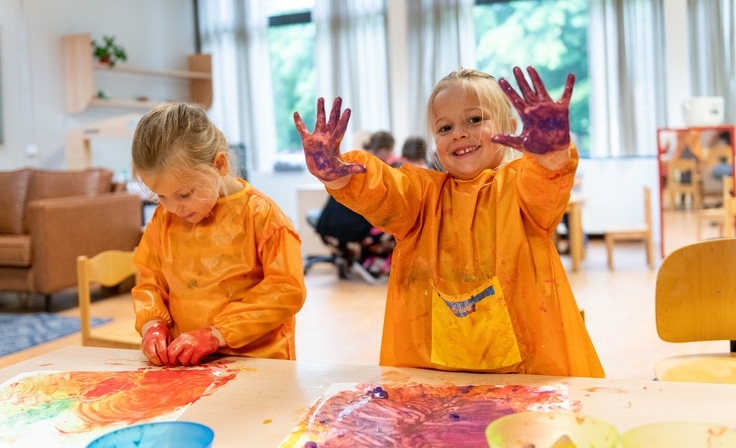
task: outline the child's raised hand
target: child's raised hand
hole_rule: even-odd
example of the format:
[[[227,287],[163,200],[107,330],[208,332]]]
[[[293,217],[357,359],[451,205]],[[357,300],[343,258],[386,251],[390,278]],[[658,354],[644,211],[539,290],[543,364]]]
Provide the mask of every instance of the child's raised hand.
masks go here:
[[[499,78],[499,84],[517,111],[523,122],[523,128],[521,134],[517,136],[507,135],[495,135],[491,137],[492,141],[524,151],[536,154],[544,154],[567,149],[570,143],[569,104],[575,79],[572,73],[568,75],[562,97],[556,102],[551,99],[543,83],[536,70],[530,65],[527,69],[535,90],[531,89],[519,67],[514,67],[513,71],[523,98],[513,89],[507,80]]]
[[[341,102],[341,97],[335,97],[328,122],[325,119],[324,98],[318,98],[316,122],[314,132],[310,133],[304,124],[298,112],[294,112],[294,121],[297,129],[301,136],[307,165],[310,172],[323,182],[331,182],[352,174],[364,173],[366,169],[364,165],[345,163],[340,157],[340,151],[339,147],[345,132],[350,116],[350,109],[346,109],[340,116]]]

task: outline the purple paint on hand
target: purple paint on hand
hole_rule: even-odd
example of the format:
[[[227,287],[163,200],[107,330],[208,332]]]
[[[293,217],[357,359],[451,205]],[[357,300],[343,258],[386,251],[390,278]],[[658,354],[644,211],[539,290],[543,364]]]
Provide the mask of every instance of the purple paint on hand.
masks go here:
[[[556,102],[551,99],[540,77],[533,67],[526,68],[534,88],[533,90],[527,82],[522,71],[519,67],[514,67],[514,74],[523,98],[511,86],[508,81],[503,78],[499,80],[499,84],[517,111],[523,122],[523,129],[520,135],[516,136],[508,135],[495,135],[491,137],[492,141],[524,151],[537,154],[542,154],[567,149],[570,143],[569,104],[572,93],[575,78],[572,73],[568,75],[561,99]]]
[[[304,446],[304,448],[318,448],[318,446],[316,442],[311,441],[307,441]]]
[[[340,144],[343,138],[351,113],[350,108],[341,113],[342,98],[336,97],[333,104],[329,119],[327,121],[324,106],[324,98],[318,98],[317,115],[314,131],[310,133],[303,122],[298,112],[294,112],[294,121],[302,140],[307,167],[312,174],[322,181],[330,182],[352,174],[360,174],[366,171],[365,165],[346,163],[340,157]]]

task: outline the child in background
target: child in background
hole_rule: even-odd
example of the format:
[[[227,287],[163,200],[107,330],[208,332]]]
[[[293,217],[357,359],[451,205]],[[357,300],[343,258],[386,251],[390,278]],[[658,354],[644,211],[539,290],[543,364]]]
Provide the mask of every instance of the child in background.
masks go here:
[[[330,196],[327,201],[322,211],[316,227],[317,232],[325,243],[333,249],[346,264],[346,269],[341,273],[341,277],[348,278],[348,273],[355,273],[368,283],[385,283],[390,273],[391,259],[395,243],[394,237],[376,228],[362,216],[347,207]],[[368,140],[362,145],[365,150],[372,153],[381,160],[394,167],[400,167],[400,161],[393,156],[394,138],[389,132],[379,131],[372,134]]]
[[[425,168],[429,168],[427,161],[427,146],[424,138],[417,136],[409,137],[405,140],[402,149],[402,154],[401,159],[403,163],[408,163]]]
[[[395,139],[389,132],[383,131],[377,131],[371,135],[368,141],[363,145],[363,149],[373,154],[390,166],[395,167],[401,167],[401,159],[393,153],[395,143]]]
[[[535,69],[528,67],[532,90],[518,66],[513,69],[522,97],[504,79],[497,81],[488,74],[461,68],[439,81],[428,101],[428,123],[444,173],[407,166],[394,170],[364,151],[353,151],[340,155],[339,145],[351,114],[349,108],[341,114],[341,98],[335,98],[330,116],[326,121],[323,99],[319,98],[314,133],[309,132],[297,112],[293,118],[302,137],[308,169],[325,185],[330,194],[396,238],[385,314],[380,365],[415,367],[461,371],[602,377],[604,372],[584,324],[551,237],[566,208],[578,163],[577,149],[570,144],[569,103],[575,78],[570,74],[560,101],[552,101]],[[514,136],[518,124],[512,113],[512,104],[524,123],[522,133]],[[519,158],[513,148],[523,152]]]
[[[295,359],[295,314],[301,309],[306,297],[302,263],[300,238],[287,217],[274,202],[245,181],[233,175],[226,140],[198,105],[170,103],[155,107],[141,119],[135,131],[132,148],[133,174],[155,194],[160,202],[146,228],[134,259],[139,272],[137,283],[132,292],[137,331],[142,335],[142,350],[152,364],[159,366],[197,365],[204,356],[214,353],[280,359]]]

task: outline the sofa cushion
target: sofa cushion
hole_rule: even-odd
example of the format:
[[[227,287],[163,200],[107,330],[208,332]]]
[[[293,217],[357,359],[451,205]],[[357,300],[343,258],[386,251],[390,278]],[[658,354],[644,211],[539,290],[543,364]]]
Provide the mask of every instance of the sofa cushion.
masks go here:
[[[23,224],[25,207],[28,188],[28,180],[31,172],[28,168],[14,171],[0,172],[0,200],[0,205],[2,208],[2,213],[0,213],[0,233],[19,234],[23,233]]]
[[[0,266],[27,267],[31,266],[31,239],[30,235],[0,235]]]
[[[113,181],[113,171],[108,169],[102,168],[91,168],[86,171],[98,171],[98,184],[97,193],[107,193],[112,192],[116,190],[116,185]]]
[[[76,171],[61,171],[34,169],[31,173],[27,195],[27,203],[37,200],[76,196],[89,196],[111,191],[112,185],[112,172],[109,170],[96,168]],[[24,233],[29,232],[27,215],[23,224]]]

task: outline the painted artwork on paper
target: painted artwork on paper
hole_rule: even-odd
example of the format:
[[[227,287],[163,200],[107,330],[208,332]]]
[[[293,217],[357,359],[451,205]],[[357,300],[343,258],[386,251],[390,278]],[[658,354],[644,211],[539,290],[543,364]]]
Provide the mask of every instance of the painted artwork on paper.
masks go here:
[[[235,377],[237,373],[217,365],[207,365],[194,368],[160,369],[141,369],[133,371],[101,372],[97,371],[37,372],[19,375],[0,386],[0,446],[6,447],[69,446],[83,446],[103,434],[119,428],[136,424],[156,421],[175,420],[193,403],[203,396],[210,394]]]
[[[527,411],[570,410],[566,385],[529,386],[515,385],[430,385],[426,384],[390,385],[362,384],[349,386],[335,384],[309,410],[304,418],[286,438],[279,447],[319,448],[336,447],[376,447],[380,446],[409,447],[421,446],[442,447],[473,447],[486,446],[485,429],[493,420],[508,414]]]

